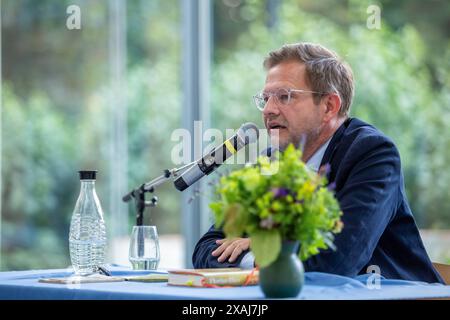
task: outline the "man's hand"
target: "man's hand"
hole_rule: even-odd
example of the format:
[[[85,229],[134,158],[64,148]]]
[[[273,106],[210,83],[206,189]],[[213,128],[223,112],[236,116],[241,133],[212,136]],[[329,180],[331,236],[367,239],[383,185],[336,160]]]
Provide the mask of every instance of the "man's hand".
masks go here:
[[[220,246],[212,252],[212,256],[219,256],[218,262],[224,262],[229,256],[228,262],[233,263],[239,255],[245,250],[249,249],[251,240],[248,238],[235,238],[231,239],[220,239],[215,242]]]

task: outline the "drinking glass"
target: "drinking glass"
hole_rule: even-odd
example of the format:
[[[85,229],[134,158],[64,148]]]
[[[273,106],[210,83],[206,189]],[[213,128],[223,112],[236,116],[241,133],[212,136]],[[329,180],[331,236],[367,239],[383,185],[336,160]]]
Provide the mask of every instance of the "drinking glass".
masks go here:
[[[130,241],[129,254],[129,260],[131,263],[134,270],[156,270],[158,266],[160,259],[160,252],[158,236],[156,226],[134,226],[132,232]]]

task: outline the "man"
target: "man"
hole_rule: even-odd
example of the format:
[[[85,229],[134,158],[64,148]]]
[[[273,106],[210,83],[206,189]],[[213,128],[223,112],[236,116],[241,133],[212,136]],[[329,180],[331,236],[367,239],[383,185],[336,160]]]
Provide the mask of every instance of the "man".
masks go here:
[[[336,250],[325,250],[304,262],[305,270],[333,273],[351,277],[367,272],[368,267],[372,265],[378,266],[383,277],[388,278],[444,283],[433,267],[424,247],[406,198],[399,154],[392,140],[370,125],[348,116],[352,100],[354,87],[352,71],[335,53],[317,44],[299,43],[285,46],[278,50],[271,52],[264,62],[267,74],[263,92],[255,96],[257,107],[262,111],[265,126],[272,137],[277,129],[281,151],[291,143],[303,148],[302,160],[315,171],[325,164],[329,164],[328,182],[335,184],[336,196],[344,213],[342,217],[344,228],[335,238]],[[254,259],[250,250],[251,238],[225,239],[223,232],[213,226],[197,243],[192,257],[195,268],[238,267],[250,268],[254,266]]]

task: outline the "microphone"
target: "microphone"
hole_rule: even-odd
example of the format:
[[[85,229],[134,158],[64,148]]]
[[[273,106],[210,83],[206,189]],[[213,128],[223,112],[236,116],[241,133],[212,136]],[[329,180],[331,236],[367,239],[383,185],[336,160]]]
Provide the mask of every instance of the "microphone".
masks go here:
[[[174,182],[175,187],[180,191],[183,191],[193,184],[205,175],[208,175],[216,169],[227,159],[249,143],[254,143],[259,137],[258,127],[252,123],[244,123],[238,130],[236,134],[221,145],[217,147],[197,161],[192,167],[187,170],[178,178]]]

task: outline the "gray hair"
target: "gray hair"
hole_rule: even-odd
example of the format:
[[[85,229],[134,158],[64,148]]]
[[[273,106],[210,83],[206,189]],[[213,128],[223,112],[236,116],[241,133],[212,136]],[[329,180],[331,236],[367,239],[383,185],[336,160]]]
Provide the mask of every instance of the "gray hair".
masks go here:
[[[354,93],[354,89],[353,74],[350,66],[346,63],[334,52],[318,44],[300,42],[302,43],[289,44],[283,45],[280,49],[270,52],[264,61],[264,67],[268,70],[281,63],[287,61],[299,61],[305,65],[306,75],[306,81],[313,91],[321,92],[314,94],[314,101],[317,105],[324,94],[319,93],[335,93],[339,95],[341,99],[341,107],[339,111],[339,115],[344,116],[348,116]]]

